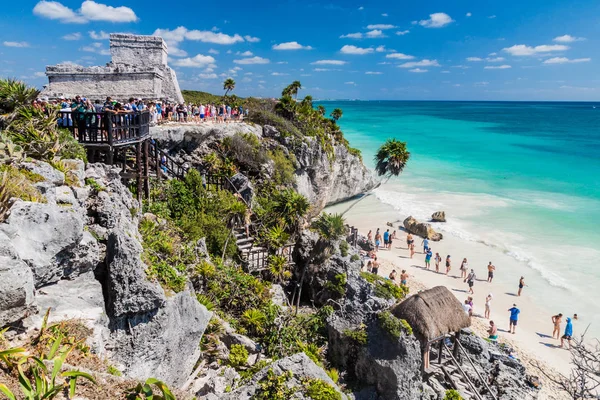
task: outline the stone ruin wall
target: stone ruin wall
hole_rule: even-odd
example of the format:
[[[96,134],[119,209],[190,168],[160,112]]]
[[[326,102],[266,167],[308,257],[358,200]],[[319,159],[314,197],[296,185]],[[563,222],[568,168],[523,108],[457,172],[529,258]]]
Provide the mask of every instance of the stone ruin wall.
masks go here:
[[[110,41],[110,48],[112,61],[104,67],[85,67],[73,65],[64,65],[48,66],[45,71],[49,79],[49,83],[42,92],[42,96],[55,97],[72,97],[79,95],[95,100],[103,100],[108,96],[121,100],[131,97],[150,99],[161,99],[165,98],[179,102],[183,102],[183,97],[179,88],[175,72],[167,65],[167,47],[163,39],[159,37],[122,34],[111,34]]]

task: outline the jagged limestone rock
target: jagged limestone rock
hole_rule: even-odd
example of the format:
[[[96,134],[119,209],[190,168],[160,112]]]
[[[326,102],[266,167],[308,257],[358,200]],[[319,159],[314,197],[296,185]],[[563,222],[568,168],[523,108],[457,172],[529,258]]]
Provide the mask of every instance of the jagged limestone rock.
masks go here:
[[[434,212],[431,217],[431,220],[435,222],[446,222],[446,218],[445,213],[444,211],[436,211],[438,212]]]
[[[18,321],[24,317],[30,312],[35,311],[34,300],[34,280],[32,272],[28,265],[20,259],[8,236],[0,230],[0,327]]]

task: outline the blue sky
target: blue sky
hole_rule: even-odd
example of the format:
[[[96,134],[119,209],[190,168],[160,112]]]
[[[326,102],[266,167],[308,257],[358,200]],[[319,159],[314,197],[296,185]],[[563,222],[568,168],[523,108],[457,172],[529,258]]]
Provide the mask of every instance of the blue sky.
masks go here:
[[[285,85],[299,79],[305,88],[300,92],[321,99],[555,100],[600,100],[599,52],[600,44],[600,2],[588,0],[569,1],[543,0],[389,2],[343,1],[199,1],[189,2],[108,0],[66,1],[25,1],[4,3],[0,21],[0,76],[17,77],[39,87],[46,83],[45,66],[65,62],[87,65],[103,65],[109,61],[107,32],[122,32],[163,35],[170,49],[170,65],[176,70],[181,88],[221,93],[224,78],[233,77],[237,83],[235,93],[242,96],[278,96]]]

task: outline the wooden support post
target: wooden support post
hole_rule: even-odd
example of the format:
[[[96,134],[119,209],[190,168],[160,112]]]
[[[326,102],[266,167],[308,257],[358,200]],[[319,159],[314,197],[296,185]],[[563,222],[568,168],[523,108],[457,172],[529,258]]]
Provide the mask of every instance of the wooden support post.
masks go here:
[[[441,364],[443,359],[443,349],[444,339],[446,338],[442,338],[439,342],[438,362],[438,364]]]
[[[107,161],[108,165],[113,165],[113,161],[114,153],[113,155],[114,150],[112,146],[109,146],[107,156]]]
[[[147,199],[149,199],[150,194],[149,177],[149,140],[145,140],[144,143],[144,194]]]
[[[459,346],[458,342],[460,335],[460,331],[459,331],[454,334],[453,348],[453,354],[454,358],[458,360],[459,358],[460,353],[459,352]]]
[[[137,176],[137,187],[138,201],[141,205],[143,186],[143,181],[142,176],[143,172],[142,167],[142,146],[139,142],[135,144],[136,150],[136,155],[135,160]]]

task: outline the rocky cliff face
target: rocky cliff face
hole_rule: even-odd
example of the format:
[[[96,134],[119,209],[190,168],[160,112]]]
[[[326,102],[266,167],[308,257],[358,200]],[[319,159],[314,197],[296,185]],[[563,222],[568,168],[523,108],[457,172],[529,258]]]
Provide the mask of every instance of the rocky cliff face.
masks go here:
[[[18,201],[12,206],[7,220],[0,224],[0,326],[22,322],[27,327],[40,327],[42,313],[51,308],[50,321],[73,318],[83,319],[94,331],[91,345],[97,353],[119,367],[125,375],[142,380],[155,376],[171,385],[180,386],[187,379],[200,355],[199,342],[212,314],[194,298],[193,290],[187,290],[168,298],[160,285],[147,279],[145,265],[140,259],[142,248],[137,216],[138,204],[121,181],[119,170],[100,164],[90,164],[85,170],[82,162],[75,173],[81,181],[74,187],[64,185],[64,175],[42,161],[23,166],[43,176],[45,180],[36,185],[45,196],[46,204]],[[85,177],[95,180],[98,190],[82,184]]]
[[[192,163],[210,151],[211,144],[238,133],[249,133],[261,138],[270,139],[275,143],[285,148],[287,152],[294,154],[297,161],[295,174],[296,178],[295,188],[313,204],[314,210],[318,212],[328,205],[346,200],[375,188],[378,183],[370,170],[364,165],[359,157],[350,153],[343,145],[335,145],[333,153],[334,157],[330,159],[325,150],[316,138],[307,137],[299,143],[291,138],[282,136],[274,127],[267,125],[263,127],[253,124],[243,124],[175,126],[164,125],[151,128],[152,136],[164,147],[174,151],[183,150],[182,159]]]

